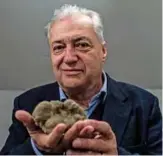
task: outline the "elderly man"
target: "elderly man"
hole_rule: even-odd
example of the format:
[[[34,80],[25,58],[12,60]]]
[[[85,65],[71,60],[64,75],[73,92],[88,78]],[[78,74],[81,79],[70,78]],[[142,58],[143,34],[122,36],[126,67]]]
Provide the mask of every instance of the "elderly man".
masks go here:
[[[1,151],[1,154],[19,155],[42,154],[84,154],[88,155],[93,154],[97,155],[104,154],[112,155],[125,154],[162,154],[162,119],[157,98],[151,94],[144,90],[132,85],[116,81],[109,77],[103,70],[103,65],[106,59],[107,53],[105,42],[103,35],[103,26],[99,14],[91,10],[70,5],[66,5],[55,11],[54,16],[51,21],[47,26],[47,33],[53,69],[55,76],[57,82],[32,89],[15,98],[13,113],[13,122],[9,129],[10,132],[5,145]],[[62,123],[57,125],[50,134],[45,134],[36,128],[31,114],[38,103],[45,100],[64,100],[68,98],[72,99],[81,105],[87,113],[88,119],[76,122],[71,128],[66,131],[66,125]],[[90,137],[95,130],[99,133],[98,137]]]

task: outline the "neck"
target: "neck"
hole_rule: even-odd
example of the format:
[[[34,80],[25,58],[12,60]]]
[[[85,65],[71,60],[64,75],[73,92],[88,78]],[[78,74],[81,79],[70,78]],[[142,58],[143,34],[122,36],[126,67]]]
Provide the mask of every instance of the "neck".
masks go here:
[[[92,84],[86,87],[82,87],[70,89],[64,89],[65,92],[68,97],[68,98],[72,99],[78,103],[84,108],[88,108],[90,102],[93,96],[97,94],[100,90],[101,89],[103,84],[102,79],[102,77],[100,77],[100,79]]]

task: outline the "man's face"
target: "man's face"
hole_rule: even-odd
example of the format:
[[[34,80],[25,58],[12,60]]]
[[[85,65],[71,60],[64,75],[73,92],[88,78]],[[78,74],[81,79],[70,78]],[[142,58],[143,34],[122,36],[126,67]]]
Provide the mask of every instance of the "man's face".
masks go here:
[[[53,69],[56,79],[60,85],[64,88],[69,88],[88,87],[92,82],[96,82],[100,80],[103,64],[106,58],[106,50],[98,38],[92,26],[87,21],[84,16],[80,17],[73,19],[69,17],[62,20],[59,20],[52,24],[50,33],[49,46],[50,44],[51,57]]]

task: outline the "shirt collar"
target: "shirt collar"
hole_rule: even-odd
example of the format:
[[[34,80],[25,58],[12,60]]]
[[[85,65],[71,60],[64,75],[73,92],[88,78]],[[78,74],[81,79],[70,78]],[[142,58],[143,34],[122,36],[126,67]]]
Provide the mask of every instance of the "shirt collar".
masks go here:
[[[63,101],[67,99],[67,98],[64,92],[59,85],[59,89],[60,101]]]
[[[102,74],[103,78],[103,85],[99,92],[94,96],[103,96],[103,102],[105,100],[107,93],[107,77],[105,72],[103,70]],[[60,101],[63,101],[67,99],[68,98],[65,94],[61,87],[59,87],[59,89]]]

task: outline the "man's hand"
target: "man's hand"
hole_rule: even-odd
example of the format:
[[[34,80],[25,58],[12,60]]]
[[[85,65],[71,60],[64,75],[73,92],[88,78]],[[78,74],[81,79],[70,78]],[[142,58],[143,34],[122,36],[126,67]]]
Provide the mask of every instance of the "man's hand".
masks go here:
[[[63,135],[66,130],[67,126],[64,124],[58,124],[53,130],[50,134],[46,134],[44,133],[36,126],[32,117],[29,113],[25,111],[20,110],[18,111],[17,111],[15,115],[17,119],[23,123],[27,130],[30,136],[33,140],[38,148],[39,149],[46,152],[52,152],[57,153],[64,152],[65,149],[64,148],[62,142]]]
[[[93,156],[97,155],[101,155],[101,153],[97,152],[88,151],[76,150],[70,150],[72,149],[66,151],[66,155],[95,155]]]
[[[76,123],[68,130],[67,134],[70,136],[68,133],[75,134],[78,130],[78,137],[72,141],[72,149],[68,150],[67,153],[68,155],[77,154],[84,154],[91,155],[89,154],[97,155],[101,154],[118,155],[117,148],[116,138],[109,124],[105,122],[102,121],[92,120],[87,119],[89,120],[80,121]]]
[[[23,123],[32,139],[33,139],[36,145],[40,150],[48,152],[61,153],[67,150],[68,153],[75,154],[101,154],[99,153],[106,154],[113,154],[113,155],[117,154],[117,147],[116,140],[115,136],[108,123],[102,121],[92,120],[77,121],[69,130],[67,130],[67,126],[64,124],[58,124],[49,135],[44,133],[36,126],[32,117],[28,112],[19,110],[21,111],[17,111],[15,115],[17,119]]]

